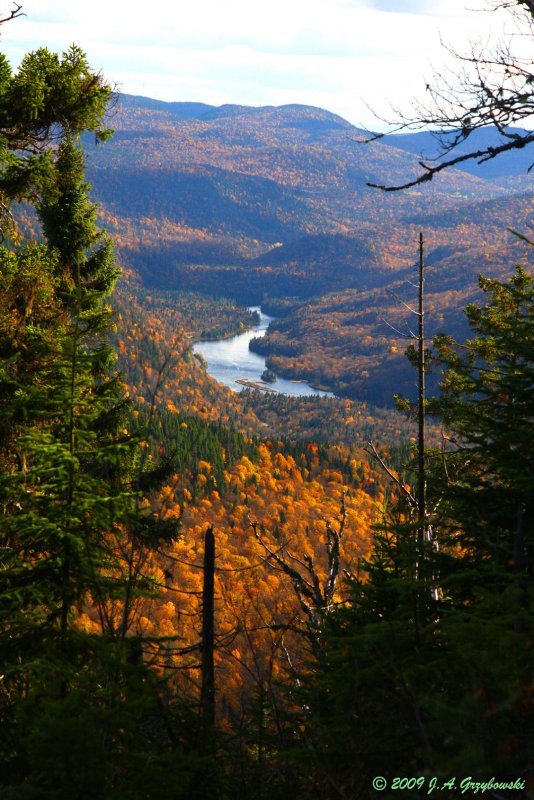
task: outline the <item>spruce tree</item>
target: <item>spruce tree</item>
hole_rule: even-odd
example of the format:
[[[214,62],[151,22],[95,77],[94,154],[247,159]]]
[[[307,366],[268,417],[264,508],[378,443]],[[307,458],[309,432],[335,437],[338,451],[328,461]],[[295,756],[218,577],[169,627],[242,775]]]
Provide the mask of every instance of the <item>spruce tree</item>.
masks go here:
[[[429,505],[439,497],[439,512],[433,515],[433,542],[418,541],[410,505],[402,493],[391,501],[376,532],[374,552],[350,583],[351,601],[327,617],[323,635],[325,659],[305,677],[303,751],[316,768],[308,773],[321,797],[374,797],[373,776],[384,775],[388,781],[396,775],[437,776],[441,782],[453,775],[471,775],[475,780],[528,781],[534,729],[534,711],[530,697],[534,662],[532,613],[534,556],[533,503],[534,462],[532,452],[534,365],[534,288],[532,276],[519,267],[508,282],[480,279],[488,301],[465,310],[475,336],[461,345],[443,334],[434,340],[433,360],[444,368],[440,395],[429,407],[446,427],[447,445],[443,451],[427,453]]]
[[[0,668],[0,791],[5,798],[159,798],[187,797],[199,769],[185,751],[191,748],[191,723],[164,702],[158,674],[145,662],[142,639],[132,627],[137,597],[157,590],[143,570],[153,542],[176,532],[156,520],[140,493],[142,487],[154,485],[157,470],[146,476],[136,438],[125,429],[129,408],[109,341],[112,318],[107,299],[118,276],[109,239],[96,226],[97,209],[89,200],[79,134],[88,129],[105,139],[101,124],[110,89],[101,76],[91,72],[81,51],[74,47],[61,58],[42,49],[24,59],[16,77],[0,57],[0,191],[6,232],[13,197],[29,199],[36,204],[45,243],[0,248],[0,289],[6,302],[0,310]],[[81,625],[81,611],[93,619],[89,626]]]
[[[440,396],[432,408],[449,431],[450,446],[444,455],[446,470],[439,473],[444,499],[441,537],[445,559],[441,567],[441,588],[448,605],[440,627],[452,653],[447,687],[452,701],[445,715],[454,731],[447,742],[451,763],[471,768],[481,774],[489,770],[503,776],[528,777],[528,766],[534,740],[534,711],[529,695],[534,669],[534,628],[532,623],[534,556],[534,459],[531,446],[534,423],[534,280],[527,271],[519,267],[508,281],[480,278],[480,286],[487,298],[484,305],[470,305],[465,312],[475,336],[462,345],[443,335],[435,340],[436,358],[445,369]]]
[[[133,490],[121,479],[135,443],[124,436],[118,424],[124,401],[117,378],[107,376],[112,354],[105,340],[110,324],[110,310],[103,305],[114,278],[109,242],[95,249],[94,210],[87,197],[83,176],[83,163],[70,136],[60,147],[54,181],[47,190],[54,200],[42,203],[40,211],[44,220],[51,216],[52,203],[62,203],[53,226],[43,224],[52,241],[39,252],[56,321],[47,329],[49,314],[38,328],[35,324],[36,307],[30,314],[28,300],[14,290],[14,310],[22,299],[25,303],[17,337],[11,339],[12,357],[4,362],[4,372],[15,391],[5,416],[19,421],[16,444],[18,464],[11,463],[1,477],[5,512],[0,521],[2,568],[0,575],[0,610],[4,685],[11,701],[4,708],[12,726],[18,715],[27,720],[30,709],[35,721],[30,731],[17,730],[18,753],[10,753],[12,741],[4,741],[4,778],[19,770],[43,788],[47,782],[41,762],[71,757],[89,733],[88,674],[103,681],[102,667],[110,653],[102,661],[102,642],[80,630],[75,620],[87,603],[103,606],[123,594],[122,566],[113,549],[113,541],[121,536],[133,517]],[[27,370],[12,366],[21,360],[22,347],[34,347],[41,342],[41,353],[29,382]],[[78,742],[68,721],[77,703],[85,702],[86,730],[78,728]],[[70,253],[57,246],[52,234],[60,230],[63,218],[69,231]],[[28,252],[14,256],[3,251],[3,264],[28,269]],[[109,696],[93,709],[93,730],[96,742],[97,720],[109,700]]]
[[[469,305],[465,312],[475,336],[463,345],[457,344],[451,337],[439,336],[434,341],[436,359],[445,370],[440,396],[433,405],[433,411],[450,431],[453,442],[446,457],[462,466],[458,480],[451,479],[448,484],[448,497],[455,516],[463,525],[462,543],[473,553],[479,568],[487,571],[487,580],[499,582],[498,573],[533,575],[534,553],[530,523],[534,509],[534,455],[530,444],[534,419],[534,290],[532,277],[519,266],[509,282],[480,278],[480,285],[489,299],[485,306]]]
[[[135,553],[130,546],[154,526],[140,512],[133,472],[138,444],[124,429],[128,404],[118,376],[113,374],[114,356],[108,342],[112,312],[105,302],[117,277],[110,241],[95,228],[96,209],[89,199],[80,144],[70,132],[64,137],[43,187],[38,209],[46,242],[45,246],[0,253],[2,281],[10,293],[10,306],[2,318],[2,364],[4,421],[12,428],[5,441],[3,470],[0,481],[5,510],[0,519],[0,632],[4,696],[0,744],[3,767],[2,781],[7,797],[104,797],[112,787],[119,760],[128,781],[127,754],[143,714],[154,714],[158,696],[140,653],[134,658],[132,641],[127,638],[130,615],[141,577],[132,564]],[[78,622],[81,611],[92,609],[99,630],[84,631]],[[27,282],[42,275],[33,290]]]

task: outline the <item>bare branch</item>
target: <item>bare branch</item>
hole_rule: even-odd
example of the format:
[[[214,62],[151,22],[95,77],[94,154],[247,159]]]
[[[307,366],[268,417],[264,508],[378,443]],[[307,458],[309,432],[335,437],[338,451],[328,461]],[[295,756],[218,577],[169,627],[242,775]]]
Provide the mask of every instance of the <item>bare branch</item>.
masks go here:
[[[533,40],[534,16],[534,0],[512,0],[495,3],[495,10],[507,10],[516,27],[512,30],[504,32],[500,40],[492,45],[481,41],[474,43],[467,54],[462,54],[442,42],[442,46],[460,64],[457,72],[436,73],[426,88],[428,101],[413,101],[412,112],[408,114],[397,108],[393,108],[395,119],[390,121],[376,114],[377,119],[388,124],[392,132],[426,130],[430,128],[439,148],[439,154],[433,159],[423,158],[419,163],[423,173],[414,179],[397,185],[367,183],[372,187],[387,191],[397,191],[410,188],[430,181],[442,171],[474,161],[482,164],[504,153],[521,149],[534,142],[534,132],[530,130],[516,131],[511,127],[534,117],[534,75],[531,55],[517,52],[516,42],[531,44]],[[501,143],[458,153],[458,147],[464,146],[473,132],[494,125],[500,137]],[[383,138],[388,133],[374,133],[365,142],[373,142]],[[450,157],[454,151],[459,155]]]
[[[370,449],[364,448],[365,452],[374,457],[396,486],[408,499],[412,507],[416,507],[417,503],[416,499],[412,493],[406,488],[405,484],[396,477],[389,468],[379,454],[373,442],[368,442]]]
[[[414,335],[410,330],[408,334],[401,331],[386,320],[384,318],[380,318],[380,321],[384,322],[387,326],[401,337],[407,339],[412,339],[416,337]]]
[[[9,14],[9,15],[3,18],[0,18],[0,25],[12,20],[21,16],[27,16],[22,10],[22,6],[14,2],[14,7]]]
[[[530,132],[519,139],[515,139],[505,143],[497,147],[490,147],[450,159],[433,166],[429,166],[423,162],[419,162],[420,166],[425,170],[424,174],[413,180],[405,183],[394,186],[390,186],[368,182],[367,185],[372,188],[377,188],[388,192],[406,189],[426,182],[432,180],[435,175],[444,170],[455,166],[468,160],[479,159],[478,163],[480,164],[492,159],[501,153],[517,149],[523,148],[534,141],[534,132]]]
[[[343,493],[338,530],[333,527],[331,522],[324,520],[326,527],[326,537],[325,546],[327,561],[327,578],[322,582],[312,556],[304,553],[300,558],[287,550],[273,551],[259,534],[257,523],[250,521],[255,537],[274,563],[272,568],[284,573],[289,577],[301,608],[305,615],[307,630],[304,634],[309,641],[316,656],[320,655],[320,645],[319,628],[321,617],[332,608],[335,590],[340,568],[340,545],[347,519],[346,499]],[[289,565],[288,559],[298,566]]]
[[[271,557],[282,571],[290,577],[298,597],[303,611],[309,616],[312,612],[312,608],[305,603],[304,596],[310,601],[313,607],[316,599],[313,592],[312,587],[302,576],[297,570],[288,565],[286,561],[268,547],[259,534],[257,528],[257,523],[252,523],[252,525],[255,537],[263,548],[268,552]]]

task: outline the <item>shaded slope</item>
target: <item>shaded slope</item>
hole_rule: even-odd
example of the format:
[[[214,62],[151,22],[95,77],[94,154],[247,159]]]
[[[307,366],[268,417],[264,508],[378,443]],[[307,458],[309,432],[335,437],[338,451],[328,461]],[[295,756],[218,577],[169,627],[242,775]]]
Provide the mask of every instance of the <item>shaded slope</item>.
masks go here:
[[[296,105],[257,108],[229,105],[216,108],[202,103],[168,103],[123,95],[111,121],[117,132],[109,145],[89,148],[89,175],[97,198],[103,203],[105,222],[117,233],[121,261],[138,273],[146,284],[228,293],[238,286],[241,298],[256,299],[266,293],[311,295],[330,291],[334,280],[337,287],[369,287],[383,283],[387,270],[399,270],[410,264],[416,225],[441,229],[443,220],[458,207],[464,221],[473,203],[508,195],[503,188],[455,170],[433,185],[392,197],[368,188],[367,180],[404,180],[417,173],[417,157],[381,142],[363,145],[365,135],[340,117],[318,108]],[[438,233],[436,247],[444,244]]]

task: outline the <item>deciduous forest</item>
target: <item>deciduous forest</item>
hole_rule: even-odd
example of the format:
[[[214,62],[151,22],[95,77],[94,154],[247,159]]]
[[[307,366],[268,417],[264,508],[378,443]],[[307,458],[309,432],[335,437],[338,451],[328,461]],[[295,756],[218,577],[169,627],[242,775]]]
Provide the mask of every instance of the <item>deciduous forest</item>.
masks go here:
[[[379,797],[461,797],[479,792],[496,799],[534,798],[534,287],[529,221],[533,191],[527,180],[449,170],[438,189],[423,170],[422,186],[412,177],[419,161],[398,144],[353,142],[354,127],[327,111],[295,106],[250,110],[119,97],[76,45],[61,55],[42,48],[27,55],[16,72],[0,54],[0,797],[10,800],[363,800]],[[293,397],[249,389],[236,393],[212,379],[192,346],[199,339],[224,339],[253,326],[258,315],[245,306],[258,302],[277,318],[263,338],[252,341],[272,371],[334,391],[335,397]],[[362,185],[375,182],[408,185],[401,195]],[[508,123],[524,118],[511,107]],[[531,3],[516,3],[530,17]],[[471,124],[486,129],[483,114]],[[327,187],[319,199],[310,187]]]

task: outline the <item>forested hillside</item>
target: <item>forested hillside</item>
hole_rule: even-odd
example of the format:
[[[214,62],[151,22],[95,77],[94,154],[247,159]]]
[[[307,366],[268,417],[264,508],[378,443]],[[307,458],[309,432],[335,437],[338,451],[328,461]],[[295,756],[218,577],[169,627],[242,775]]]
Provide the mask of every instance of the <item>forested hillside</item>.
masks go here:
[[[256,302],[266,294],[322,295],[332,289],[332,271],[336,274],[337,288],[382,286],[394,271],[411,264],[417,230],[424,225],[436,254],[445,244],[465,268],[493,244],[505,259],[514,247],[490,206],[483,218],[476,204],[511,194],[498,185],[455,170],[443,178],[438,186],[428,185],[391,199],[366,186],[386,173],[392,181],[407,180],[418,170],[417,157],[379,142],[364,144],[364,134],[342,119],[320,109],[303,106],[271,108],[226,107],[180,112],[182,104],[164,104],[122,95],[110,121],[116,132],[108,148],[96,148],[89,158],[89,172],[97,198],[102,202],[107,224],[117,228],[120,257],[150,286],[203,290]],[[451,243],[447,233],[451,213],[460,215],[464,227]],[[529,214],[531,193],[515,199],[521,217]]]
[[[122,98],[114,108],[112,88],[75,45],[60,56],[42,48],[26,56],[16,73],[0,54],[0,794],[10,800],[361,800],[397,797],[398,790],[460,798],[489,783],[493,798],[534,797],[533,749],[534,406],[534,279],[528,266],[530,194],[460,172],[400,196],[376,194],[365,182],[414,175],[416,159],[385,143],[364,144],[362,134],[336,115],[308,106],[253,108]],[[235,301],[261,300],[278,318],[266,338],[256,342],[275,370],[331,387],[342,397],[304,398],[229,390],[212,379],[191,346],[196,339],[226,338],[252,325],[256,315]]]
[[[453,169],[436,184],[426,184],[393,197],[366,186],[386,175],[392,183],[411,179],[418,170],[418,157],[393,146],[390,138],[365,145],[366,135],[339,117],[321,109],[304,106],[249,108],[241,106],[208,107],[203,104],[167,103],[121,95],[109,121],[116,131],[108,147],[91,149],[88,166],[96,197],[102,202],[101,220],[114,233],[120,259],[134,280],[151,289],[207,292],[218,297],[231,297],[243,304],[260,303],[272,308],[274,298],[300,298],[299,311],[278,324],[255,348],[269,356],[269,366],[282,375],[311,381],[314,386],[378,405],[392,405],[392,376],[398,389],[409,390],[403,362],[404,344],[391,326],[403,328],[403,302],[409,302],[417,235],[424,229],[427,251],[430,331],[446,328],[459,336],[465,333],[460,310],[475,292],[478,272],[504,277],[511,263],[530,258],[529,248],[507,229],[525,230],[532,216],[532,184],[527,172],[522,179],[506,184],[506,159],[496,182]],[[496,144],[500,135],[489,130],[478,137]],[[519,169],[516,156],[508,177],[512,180]],[[401,139],[402,146],[413,150],[417,146]],[[339,318],[344,304],[349,314]]]
[[[528,149],[519,148],[501,154],[498,159],[492,159],[481,162],[481,157],[477,160],[467,161],[462,164],[462,170],[478,177],[485,178],[503,185],[509,185],[508,179],[515,178],[520,182],[527,176],[531,162]],[[414,154],[426,160],[446,159],[440,143],[452,143],[454,136],[452,132],[448,136],[437,136],[435,132],[424,131],[416,133],[403,133],[387,135],[380,139],[383,143]],[[487,127],[474,130],[467,141],[455,149],[455,153],[460,156],[471,152],[499,146],[503,140],[494,125],[487,125]],[[525,135],[526,129],[512,128],[506,128],[508,135]]]

